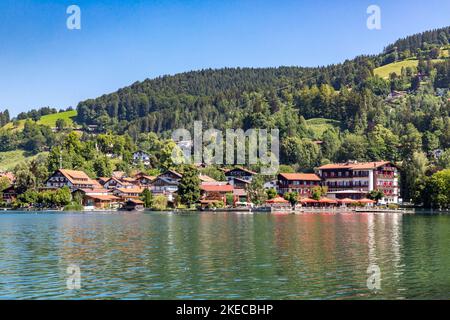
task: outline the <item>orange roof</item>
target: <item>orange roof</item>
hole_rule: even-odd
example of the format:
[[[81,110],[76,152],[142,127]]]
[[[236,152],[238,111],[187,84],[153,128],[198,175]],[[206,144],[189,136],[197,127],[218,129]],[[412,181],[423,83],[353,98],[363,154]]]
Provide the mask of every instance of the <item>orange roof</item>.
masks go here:
[[[316,181],[321,181],[321,179],[315,174],[296,173],[280,173],[280,175],[284,178],[288,180],[297,180]]]
[[[321,203],[325,203],[334,204],[338,203],[338,201],[324,197],[322,198],[317,202]]]
[[[90,198],[99,200],[108,201],[119,200],[119,198],[112,195],[85,195]]]
[[[202,185],[201,184],[200,189],[207,192],[233,192],[234,189],[232,185]]]
[[[299,202],[304,203],[317,203],[318,201],[314,199],[310,198],[304,198],[299,200],[301,201]]]
[[[58,171],[62,173],[72,184],[84,184],[101,185],[96,181],[92,180],[85,172],[81,171],[64,169],[59,169]]]
[[[338,199],[339,204],[340,203],[345,203],[343,204],[348,203],[354,203],[358,202],[354,200],[349,198],[345,198],[343,199]]]
[[[376,201],[365,198],[361,199],[356,201],[360,203],[365,203],[369,204],[377,202]]]
[[[80,188],[82,189],[77,189],[87,194],[92,193],[109,193],[109,190],[104,188],[95,188],[91,189],[85,188]]]
[[[388,161],[379,161],[375,162],[360,162],[351,163],[353,162],[341,163],[327,164],[322,166],[318,168],[319,170],[328,169],[354,169],[352,170],[359,169],[368,169],[377,168],[386,164],[391,163]]]
[[[144,188],[141,188],[137,187],[135,188],[118,188],[114,189],[117,190],[123,193],[142,193],[144,190]]]

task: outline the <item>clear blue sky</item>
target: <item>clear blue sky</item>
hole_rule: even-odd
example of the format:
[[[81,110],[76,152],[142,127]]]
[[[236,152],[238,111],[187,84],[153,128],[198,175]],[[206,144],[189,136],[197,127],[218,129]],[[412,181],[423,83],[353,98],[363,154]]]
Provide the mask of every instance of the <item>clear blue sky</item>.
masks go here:
[[[411,1],[403,0],[340,0],[252,1],[248,0],[192,1],[144,1],[34,0],[0,0],[0,110],[8,107],[12,114],[44,106],[63,108],[76,105],[79,101],[108,93],[139,80],[196,69],[245,66],[258,67],[287,65],[312,66],[337,63],[360,54],[378,53],[388,44],[401,37],[434,28],[450,25],[450,0]],[[372,4],[380,5],[382,12],[382,29],[378,31],[366,29],[367,7]],[[77,4],[81,9],[82,30],[66,29],[67,6]]]

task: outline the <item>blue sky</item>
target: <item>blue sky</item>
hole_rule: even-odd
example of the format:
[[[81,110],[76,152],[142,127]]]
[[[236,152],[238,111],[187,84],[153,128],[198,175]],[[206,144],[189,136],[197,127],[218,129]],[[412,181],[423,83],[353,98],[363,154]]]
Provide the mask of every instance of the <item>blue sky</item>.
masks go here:
[[[388,44],[401,37],[434,28],[450,25],[450,0],[411,1],[401,0],[362,0],[256,1],[250,0],[186,1],[100,1],[78,0],[66,1],[28,0],[1,0],[0,5],[0,110],[8,108],[12,114],[44,106],[63,108],[76,105],[79,101],[111,92],[136,81],[161,75],[205,68],[236,67],[261,67],[286,65],[313,66],[337,63],[360,54],[378,53]],[[66,8],[74,3],[81,8],[81,30],[68,30],[66,26]],[[382,30],[367,30],[367,7],[373,3],[381,7]]]

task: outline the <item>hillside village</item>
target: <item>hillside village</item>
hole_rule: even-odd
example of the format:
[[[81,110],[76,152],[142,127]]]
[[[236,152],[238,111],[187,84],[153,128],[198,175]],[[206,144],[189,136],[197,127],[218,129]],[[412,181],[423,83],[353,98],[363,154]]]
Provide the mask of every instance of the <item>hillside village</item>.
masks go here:
[[[44,207],[59,201],[58,207],[67,207],[66,201],[75,208],[96,206],[84,199],[85,193],[68,186],[70,195],[52,193],[47,180],[60,169],[72,170],[100,184],[93,189],[102,189],[96,197],[114,197],[97,206],[123,207],[126,201],[152,198],[162,202],[158,207],[203,206],[237,206],[252,203],[257,206],[265,205],[266,197],[294,206],[305,197],[319,202],[321,198],[355,200],[370,196],[380,203],[393,205],[402,201],[427,208],[450,208],[450,26],[409,36],[389,45],[378,55],[357,57],[338,64],[314,68],[292,67],[266,68],[230,68],[194,71],[137,82],[116,92],[80,102],[76,107],[58,111],[48,107],[21,113],[12,119],[8,110],[0,111],[0,169],[6,172],[0,186],[0,190],[9,205],[22,207],[35,203]],[[189,176],[191,189],[196,184],[194,196],[185,196],[187,189],[178,187],[183,179],[185,168],[176,166],[170,158],[176,143],[191,143],[169,139],[172,132],[179,128],[192,129],[193,121],[204,122],[204,128],[226,129],[277,128],[280,134],[280,175],[267,178],[254,174],[249,181],[229,180],[225,173],[233,167],[199,167]],[[127,184],[115,190],[102,182],[112,178]],[[395,167],[395,182],[388,171],[389,166]],[[258,166],[250,165],[245,170],[259,172]],[[198,182],[207,175],[216,181]],[[178,173],[179,177],[170,177],[169,170]],[[383,163],[382,169],[371,169],[379,163]],[[112,172],[125,172],[116,177]],[[310,194],[304,192],[312,185]],[[146,176],[144,183],[139,175]]]
[[[331,207],[352,205],[395,204],[399,203],[398,171],[395,165],[388,161],[362,163],[352,162],[325,165],[316,168],[316,173],[280,173],[274,179],[260,185],[261,190],[255,190],[255,184],[259,177],[257,173],[242,167],[223,169],[225,181],[218,181],[204,174],[199,174],[195,168],[190,168],[197,173],[196,185],[191,186],[187,193],[195,193],[198,187],[198,198],[188,204],[190,208],[208,209],[270,207],[276,208],[296,206]],[[44,186],[38,189],[39,193],[56,192],[66,189],[71,194],[60,208],[57,203],[50,203],[50,208],[61,209],[75,202],[76,208],[84,210],[109,210],[113,209],[138,210],[145,208],[163,210],[169,208],[186,208],[178,187],[183,181],[183,174],[173,170],[168,170],[157,176],[151,176],[143,172],[137,172],[129,176],[125,172],[115,171],[110,177],[90,178],[85,172],[77,170],[58,169],[46,179]],[[9,180],[10,186],[3,190],[3,202],[11,208],[38,207],[42,205],[36,196],[35,203],[24,198],[19,194],[15,186],[15,178],[12,173],[4,172],[0,176]],[[143,157],[141,152],[135,154]]]

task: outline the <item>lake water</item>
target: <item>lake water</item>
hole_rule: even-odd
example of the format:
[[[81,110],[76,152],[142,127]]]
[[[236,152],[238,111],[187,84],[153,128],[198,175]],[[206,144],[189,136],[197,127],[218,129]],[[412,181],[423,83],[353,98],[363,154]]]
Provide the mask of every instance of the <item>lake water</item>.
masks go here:
[[[450,299],[450,215],[418,216],[391,214],[324,214],[278,215],[265,214],[211,213],[170,214],[166,213],[94,213],[90,214],[70,213],[0,213],[0,299],[327,299]],[[71,264],[80,270],[80,289],[68,289],[67,280],[69,276],[67,269]],[[375,290],[368,289],[368,266],[380,269],[380,288]]]

